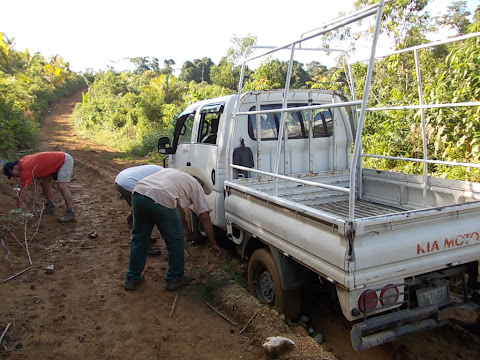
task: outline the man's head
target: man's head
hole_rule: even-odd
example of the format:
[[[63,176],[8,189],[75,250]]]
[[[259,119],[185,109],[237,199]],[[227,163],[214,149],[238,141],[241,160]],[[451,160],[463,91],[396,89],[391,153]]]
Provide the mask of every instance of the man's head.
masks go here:
[[[205,194],[207,195],[211,193],[213,189],[213,185],[211,180],[203,170],[197,167],[189,166],[180,169],[180,171],[190,174],[192,176],[199,182],[203,189]]]
[[[7,162],[4,166],[3,170],[5,175],[6,175],[10,180],[12,176],[17,177],[19,176],[18,161],[14,161],[12,162]]]

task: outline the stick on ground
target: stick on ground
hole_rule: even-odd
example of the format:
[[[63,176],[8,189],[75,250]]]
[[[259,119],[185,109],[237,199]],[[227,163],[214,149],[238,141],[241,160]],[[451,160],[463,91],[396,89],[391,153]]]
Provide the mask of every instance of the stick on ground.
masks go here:
[[[171,311],[169,317],[171,318],[173,313],[175,309],[176,302],[178,297],[179,291],[179,289],[178,289],[173,303]]]
[[[8,323],[2,334],[0,338],[0,344],[1,346],[1,341],[2,343],[4,337],[8,330],[11,325],[11,323]]]
[[[0,283],[1,284],[5,283],[14,278],[22,274],[32,268],[31,266],[29,267],[14,275],[13,275],[8,278],[4,280]]]
[[[226,320],[228,321],[235,326],[238,326],[238,324],[231,320],[229,318],[222,314],[211,305],[208,303],[206,303],[207,305],[208,306],[215,312]]]
[[[250,318],[244,326],[240,331],[239,334],[241,335],[246,328],[253,319],[257,314],[257,312],[255,312]]]

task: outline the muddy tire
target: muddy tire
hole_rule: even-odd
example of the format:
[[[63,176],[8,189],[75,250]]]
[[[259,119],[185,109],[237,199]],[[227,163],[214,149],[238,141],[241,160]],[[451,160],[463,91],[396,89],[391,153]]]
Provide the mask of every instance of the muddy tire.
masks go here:
[[[298,316],[300,311],[301,299],[301,295],[299,290],[288,291],[282,290],[279,274],[272,254],[266,249],[260,249],[255,251],[249,259],[248,268],[248,286],[250,293],[254,295],[260,302],[268,304],[275,308],[289,319],[294,321]]]

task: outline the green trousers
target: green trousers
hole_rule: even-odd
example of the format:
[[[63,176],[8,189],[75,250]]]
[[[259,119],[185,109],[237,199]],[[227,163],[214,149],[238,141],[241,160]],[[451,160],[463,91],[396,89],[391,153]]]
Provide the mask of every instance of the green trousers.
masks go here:
[[[169,266],[165,276],[165,280],[171,280],[184,273],[184,231],[182,222],[177,208],[170,209],[156,203],[148,197],[137,193],[132,193],[132,211],[133,215],[132,234],[132,239],[130,245],[129,265],[126,274],[127,277],[140,279],[145,266],[151,233],[154,225],[158,228],[165,242],[168,252],[168,256]]]

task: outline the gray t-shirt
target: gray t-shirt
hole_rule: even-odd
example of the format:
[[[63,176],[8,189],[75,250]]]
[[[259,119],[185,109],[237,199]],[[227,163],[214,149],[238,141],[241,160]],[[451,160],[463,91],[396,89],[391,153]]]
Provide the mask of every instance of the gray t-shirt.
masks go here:
[[[161,166],[155,165],[150,164],[148,165],[144,165],[136,166],[125,169],[118,174],[115,180],[115,183],[126,190],[132,192],[134,187],[138,181],[163,169],[165,169]]]

